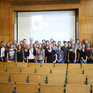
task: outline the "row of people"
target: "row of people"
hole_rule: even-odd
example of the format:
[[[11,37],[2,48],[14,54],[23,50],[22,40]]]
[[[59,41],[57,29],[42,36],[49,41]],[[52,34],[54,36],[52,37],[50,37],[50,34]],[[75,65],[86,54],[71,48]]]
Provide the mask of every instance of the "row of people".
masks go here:
[[[78,40],[80,39],[77,39],[75,44],[74,44],[70,41],[68,42],[64,41],[64,45],[62,47],[61,45],[61,41],[58,41],[57,46],[55,41],[51,42],[53,43],[49,43],[49,41],[46,41],[41,44],[42,43],[39,43],[35,42],[34,44],[30,43],[29,47],[26,43],[26,40],[25,39],[19,43],[21,44],[19,46],[17,42],[16,42],[13,44],[12,42],[8,43],[7,47],[4,42],[1,42],[0,45],[0,61],[5,62],[5,61],[10,62],[27,62],[31,63],[29,62],[44,63],[68,63],[66,62],[71,63],[92,63],[93,61],[93,49],[89,47],[91,46],[90,45],[87,41],[85,44],[83,44]]]

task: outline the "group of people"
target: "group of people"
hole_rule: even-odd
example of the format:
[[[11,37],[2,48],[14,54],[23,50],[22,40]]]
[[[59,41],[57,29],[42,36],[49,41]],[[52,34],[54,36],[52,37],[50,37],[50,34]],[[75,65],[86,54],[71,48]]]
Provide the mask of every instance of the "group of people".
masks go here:
[[[68,42],[66,41],[63,42],[63,47],[60,40],[59,42],[58,40],[57,44],[56,41],[52,41],[51,43],[47,40],[42,40],[42,43],[40,43],[37,41],[34,43],[30,43],[28,46],[26,40],[27,39],[21,40],[19,45],[15,40],[14,44],[13,42],[6,43],[2,41],[0,43],[0,62],[19,62],[36,63],[93,63],[93,50],[88,42],[88,40],[85,40],[83,45],[78,38],[76,41],[76,43],[73,43],[73,39],[72,39],[69,41]]]

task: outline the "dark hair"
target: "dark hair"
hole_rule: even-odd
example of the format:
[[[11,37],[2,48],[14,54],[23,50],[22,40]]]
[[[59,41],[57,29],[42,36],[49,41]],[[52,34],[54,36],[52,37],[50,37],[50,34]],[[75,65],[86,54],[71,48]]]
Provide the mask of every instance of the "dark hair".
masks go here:
[[[63,41],[63,43],[67,43],[67,41]]]
[[[57,41],[60,42],[62,41]]]

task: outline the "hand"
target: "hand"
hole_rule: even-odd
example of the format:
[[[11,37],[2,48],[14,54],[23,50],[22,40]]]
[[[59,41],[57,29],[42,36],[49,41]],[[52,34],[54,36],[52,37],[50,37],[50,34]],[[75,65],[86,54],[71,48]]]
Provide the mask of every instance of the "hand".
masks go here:
[[[69,63],[69,60],[68,61]]]
[[[73,61],[76,62],[76,60]]]
[[[56,61],[61,62],[59,60]]]
[[[41,62],[44,63],[44,61]]]
[[[56,61],[53,61],[53,63],[56,63]]]
[[[86,60],[83,61],[86,62]]]

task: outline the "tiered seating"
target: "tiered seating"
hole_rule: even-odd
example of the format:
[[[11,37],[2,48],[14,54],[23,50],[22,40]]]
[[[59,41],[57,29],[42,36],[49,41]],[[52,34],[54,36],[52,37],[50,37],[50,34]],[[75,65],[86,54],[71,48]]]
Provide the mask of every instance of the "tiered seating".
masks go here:
[[[0,82],[8,82],[9,74],[9,73],[4,72],[0,72]]]
[[[44,74],[29,74],[31,73],[28,74],[29,78],[29,82],[32,83],[36,83],[39,84],[37,83],[44,84],[45,84],[46,75]]]
[[[90,93],[90,85],[92,85],[93,87],[93,69],[91,65],[89,64],[68,64],[68,67],[67,64],[51,64],[46,63],[42,64],[36,63],[12,63],[6,62],[4,63],[0,63],[0,86],[5,86],[3,87],[4,88],[0,87],[0,93],[13,93],[14,87],[15,86],[16,86],[15,91],[16,89],[17,93],[38,93],[39,90],[42,93],[64,93],[65,90],[66,92],[67,93]],[[6,88],[9,84],[10,87],[10,91],[9,89],[8,91],[9,87],[7,88]],[[5,91],[4,87],[5,88],[7,89]],[[86,80],[86,84],[85,82]],[[6,92],[7,91],[9,92]]]
[[[84,85],[85,77],[85,75],[80,75],[76,74],[78,75],[68,75],[67,77],[68,81],[68,84],[80,84]]]
[[[69,84],[67,85],[66,86],[66,93],[90,93],[90,85],[86,85],[76,84]]]
[[[36,84],[32,84],[20,83],[16,83],[16,89],[17,93],[37,93],[38,91],[38,85]]]
[[[12,83],[0,82],[0,93],[13,93],[14,88],[14,84]]]
[[[64,88],[64,85],[40,85],[41,93],[64,93],[64,89],[63,91]]]
[[[77,75],[82,75],[82,73],[83,69],[81,68],[68,68],[68,74],[73,75],[77,74],[75,75],[79,74]]]

